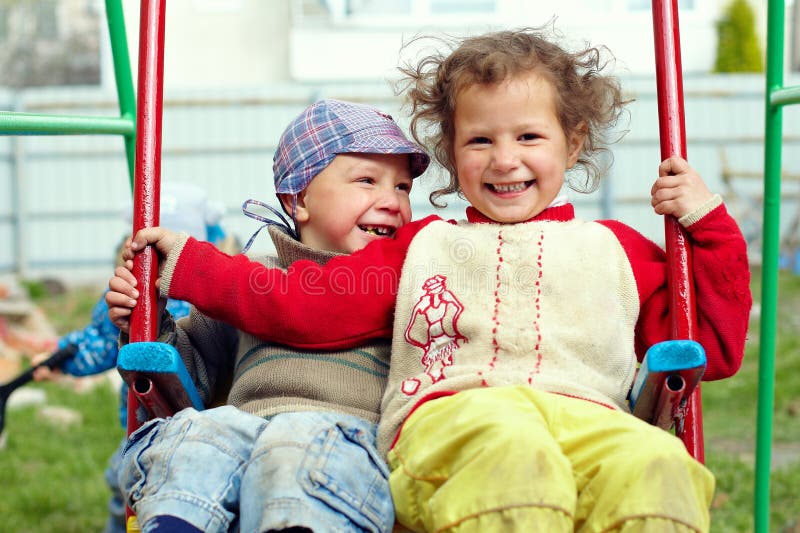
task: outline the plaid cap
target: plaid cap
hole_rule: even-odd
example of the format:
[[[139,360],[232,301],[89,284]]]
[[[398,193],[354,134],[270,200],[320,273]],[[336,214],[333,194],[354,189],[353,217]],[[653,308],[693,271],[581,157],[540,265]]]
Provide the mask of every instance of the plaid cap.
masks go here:
[[[413,179],[425,172],[430,160],[425,151],[406,137],[391,116],[371,106],[325,98],[305,109],[285,130],[281,137],[273,161],[273,170],[276,193],[295,194],[305,189],[313,178],[328,166],[336,155],[344,153],[409,154],[411,175]]]

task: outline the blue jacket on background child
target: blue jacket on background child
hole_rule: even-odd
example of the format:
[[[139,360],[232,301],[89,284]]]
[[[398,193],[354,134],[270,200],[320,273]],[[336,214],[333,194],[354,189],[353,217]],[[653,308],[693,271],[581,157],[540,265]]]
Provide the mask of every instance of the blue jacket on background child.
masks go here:
[[[58,350],[72,344],[79,349],[74,357],[65,361],[59,369],[63,373],[78,377],[97,375],[116,368],[119,349],[120,329],[108,318],[108,307],[105,299],[106,289],[92,310],[90,321],[85,327],[69,332],[58,339]],[[199,238],[216,244],[226,237],[220,225],[221,210],[208,202],[204,191],[192,185],[167,183],[162,187],[161,208],[161,220],[166,226],[187,232]],[[109,517],[103,533],[125,533],[125,504],[117,484],[120,453],[127,439],[123,438],[122,442],[112,455],[105,473],[105,479],[112,493],[109,503]],[[169,298],[166,305],[167,311],[176,319],[189,315],[190,303]],[[123,381],[120,391],[119,420],[122,428],[127,429],[127,409],[128,387]],[[47,378],[46,372],[40,372],[35,376],[38,381]]]

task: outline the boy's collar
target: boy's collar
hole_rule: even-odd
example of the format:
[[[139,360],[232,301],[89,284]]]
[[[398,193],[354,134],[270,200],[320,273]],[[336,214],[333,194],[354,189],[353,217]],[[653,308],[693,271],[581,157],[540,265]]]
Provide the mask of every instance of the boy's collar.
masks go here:
[[[277,225],[269,225],[268,230],[271,237],[280,263],[283,268],[287,268],[296,261],[301,260],[310,260],[322,265],[326,264],[332,258],[342,254],[334,252],[312,248],[304,244],[289,234],[285,227]]]
[[[542,221],[568,221],[574,219],[574,206],[570,203],[563,204],[549,207],[525,222]],[[468,206],[466,212],[468,221],[472,223],[493,223],[497,224],[498,222],[489,218],[472,206]]]

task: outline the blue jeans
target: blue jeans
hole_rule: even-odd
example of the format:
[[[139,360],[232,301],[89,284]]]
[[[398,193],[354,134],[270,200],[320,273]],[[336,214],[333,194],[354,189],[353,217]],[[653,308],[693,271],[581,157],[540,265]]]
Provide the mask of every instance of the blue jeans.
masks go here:
[[[229,406],[199,412],[188,408],[167,419],[156,419],[147,423],[131,436],[123,454],[119,483],[138,518],[143,533],[147,533],[158,515],[171,515],[185,520],[201,530],[226,532],[237,528],[243,533],[250,533],[292,527],[306,527],[315,531],[368,532],[391,532],[395,520],[388,482],[388,468],[376,449],[376,425],[349,415],[319,412],[296,412],[279,414],[266,420]]]
[[[112,495],[108,503],[109,516],[102,533],[126,533],[126,519],[125,506],[122,495],[118,486],[118,474],[120,467],[120,460],[124,445],[127,441],[124,438],[120,444],[109,459],[109,463],[104,473],[104,476]]]

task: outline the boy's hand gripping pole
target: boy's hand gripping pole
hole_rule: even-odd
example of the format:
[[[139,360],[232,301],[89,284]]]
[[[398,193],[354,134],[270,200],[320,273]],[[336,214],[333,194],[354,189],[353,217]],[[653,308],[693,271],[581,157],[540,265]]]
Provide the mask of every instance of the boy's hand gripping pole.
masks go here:
[[[118,369],[129,386],[128,401],[128,435],[137,430],[148,416],[164,417],[177,410],[176,401],[186,404],[186,395],[181,382],[190,380],[181,359],[174,347],[153,342],[158,334],[158,301],[155,284],[158,273],[158,258],[152,245],[134,256],[133,272],[138,282],[140,297],[131,314],[130,331],[130,343],[121,349],[118,358]],[[163,96],[163,60],[165,0],[142,0],[140,4],[140,18],[136,134],[133,211],[133,234],[143,228],[157,226],[159,222],[161,144],[161,127]],[[126,530],[130,532],[140,531],[132,510],[128,506]],[[132,361],[155,363],[158,372],[140,371]]]
[[[141,297],[131,313],[130,342],[121,349],[118,359],[118,370],[129,386],[128,417],[128,434],[133,433],[147,418],[168,416],[181,409],[191,405],[201,410],[202,404],[180,356],[173,346],[154,342],[158,334],[159,305],[155,284],[158,274],[158,259],[154,247],[150,245],[134,256],[133,273],[138,282]],[[163,103],[163,60],[165,0],[146,0],[141,2],[137,118],[136,161],[134,181],[133,232],[159,225],[161,146],[161,130]]]
[[[133,234],[145,227],[157,225],[159,220],[160,142],[162,91],[164,18],[165,0],[142,0],[140,6],[139,53],[134,182],[133,215]],[[155,339],[157,332],[158,309],[155,291],[155,282],[158,268],[156,255],[152,245],[134,256],[133,272],[138,282],[140,297],[137,304],[132,311],[130,325],[130,344],[122,348],[118,357],[118,366],[127,347]],[[127,406],[128,414],[127,434],[132,434],[143,422],[145,416],[140,416],[139,402],[134,391],[136,377],[122,374],[129,386]],[[126,501],[126,530],[131,533],[140,531],[136,517]]]

